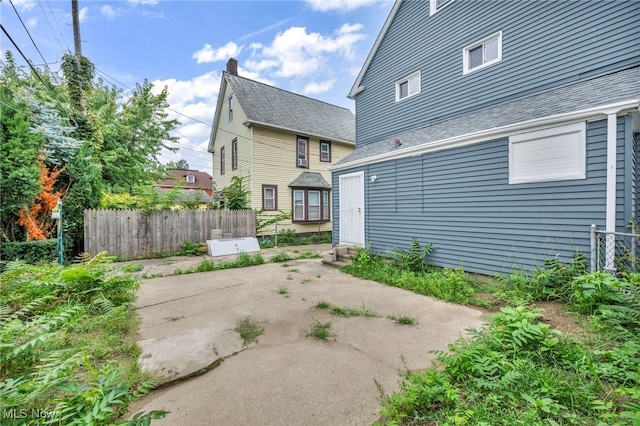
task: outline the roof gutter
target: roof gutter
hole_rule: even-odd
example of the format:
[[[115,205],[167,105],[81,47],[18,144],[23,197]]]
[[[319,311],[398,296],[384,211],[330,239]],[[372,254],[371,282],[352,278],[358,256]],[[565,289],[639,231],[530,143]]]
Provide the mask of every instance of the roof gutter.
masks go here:
[[[638,110],[640,103],[638,98],[567,113],[559,114],[520,122],[513,124],[475,132],[427,143],[398,150],[394,149],[392,153],[385,153],[336,165],[329,166],[329,170],[333,172],[390,160],[420,155],[426,153],[469,145],[508,136],[516,132],[529,130],[533,127],[553,126],[564,122],[608,117],[611,114],[619,114],[627,111]]]
[[[248,120],[243,123],[247,128],[253,125],[258,125],[264,127],[296,133],[303,135],[311,135],[317,137],[321,139],[326,139],[326,140],[339,142],[351,145],[355,145],[355,141],[350,141],[345,139],[337,138],[325,135],[317,134],[313,134],[303,130],[290,128],[257,121],[252,120]]]

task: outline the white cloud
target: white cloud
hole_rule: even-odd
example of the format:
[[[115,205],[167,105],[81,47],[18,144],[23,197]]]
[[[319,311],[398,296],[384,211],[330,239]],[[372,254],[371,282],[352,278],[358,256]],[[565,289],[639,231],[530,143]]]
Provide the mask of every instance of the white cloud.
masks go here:
[[[243,49],[243,46],[239,46],[231,41],[225,45],[215,50],[210,44],[205,44],[203,48],[197,52],[193,53],[192,57],[197,60],[197,64],[204,63],[209,63],[226,60],[231,57],[237,57]]]
[[[159,2],[159,0],[127,0],[127,2],[135,6],[140,5],[157,5]]]
[[[20,8],[22,12],[32,10],[35,6],[37,1],[33,0],[13,0],[13,5]]]
[[[333,10],[340,11],[344,11],[353,10],[362,7],[369,6],[379,1],[380,0],[306,0],[313,10],[324,12]]]
[[[336,79],[332,79],[322,82],[313,82],[309,83],[304,87],[303,92],[305,94],[318,94],[327,92],[332,89],[335,83],[336,83]]]
[[[85,6],[86,7],[81,8],[78,14],[79,20],[80,22],[84,22],[87,20],[88,16],[89,9]]]
[[[35,28],[37,25],[38,21],[37,17],[35,17],[28,19],[26,22],[26,26],[29,28]]]
[[[258,72],[270,69],[275,69],[275,74],[281,77],[304,76],[318,72],[330,58],[332,54],[341,55],[348,59],[354,59],[354,45],[367,36],[361,32],[363,26],[359,24],[350,24],[346,23],[334,32],[334,36],[325,36],[315,32],[308,33],[305,27],[292,27],[276,35],[271,45],[265,47],[256,55],[258,59],[247,61],[246,66],[253,71]]]
[[[107,18],[108,19],[112,20],[120,14],[121,10],[120,8],[116,9],[114,9],[111,5],[107,4],[108,5],[103,5],[101,9],[101,14]]]

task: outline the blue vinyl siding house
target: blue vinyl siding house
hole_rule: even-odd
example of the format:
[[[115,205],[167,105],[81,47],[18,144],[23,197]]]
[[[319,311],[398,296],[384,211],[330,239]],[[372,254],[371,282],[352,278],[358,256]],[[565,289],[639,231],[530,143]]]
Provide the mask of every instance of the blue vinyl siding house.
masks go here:
[[[461,267],[468,271],[489,274],[529,268],[554,255],[567,262],[577,250],[588,256],[590,224],[611,231],[626,231],[640,208],[636,200],[637,155],[640,127],[640,1],[553,1],[397,0],[348,96],[356,100],[356,150],[332,167],[334,244],[367,245],[380,252],[396,247],[408,247],[412,238],[435,245],[431,260],[441,266]]]

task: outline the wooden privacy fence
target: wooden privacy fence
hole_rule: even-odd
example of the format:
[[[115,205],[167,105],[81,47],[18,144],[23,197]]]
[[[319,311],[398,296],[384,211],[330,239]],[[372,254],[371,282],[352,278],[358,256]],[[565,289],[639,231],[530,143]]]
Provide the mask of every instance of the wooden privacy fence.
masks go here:
[[[151,257],[156,253],[173,253],[179,250],[181,245],[187,241],[194,242],[210,239],[212,229],[221,229],[226,238],[256,237],[256,215],[254,210],[206,210],[156,211],[147,213],[139,210],[84,210],[84,251],[93,255],[105,251],[120,258],[144,258]]]

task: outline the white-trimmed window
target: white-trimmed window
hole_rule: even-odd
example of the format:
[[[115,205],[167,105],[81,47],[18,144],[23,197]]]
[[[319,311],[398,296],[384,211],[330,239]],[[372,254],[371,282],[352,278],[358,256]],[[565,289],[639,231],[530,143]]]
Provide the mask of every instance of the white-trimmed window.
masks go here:
[[[453,0],[430,0],[430,15],[434,14],[449,4],[453,2]]]
[[[233,95],[230,95],[228,99],[228,113],[229,121],[232,121],[233,119]]]
[[[193,175],[186,175],[186,182],[189,183],[195,183],[195,176]]]
[[[502,60],[502,31],[499,31],[468,46],[463,49],[463,75],[489,66]]]
[[[263,210],[268,211],[277,211],[277,185],[270,185],[262,184],[263,196]]]
[[[308,163],[309,153],[309,138],[307,137],[297,136],[296,153],[296,167],[307,168],[309,167]]]
[[[331,162],[331,143],[330,141],[320,140],[320,161],[323,162]]]
[[[586,179],[586,127],[585,122],[545,129],[516,135],[509,137],[509,184],[532,182],[559,181],[565,180]]]
[[[303,188],[299,189],[293,189],[293,222],[311,222],[315,223],[322,222],[330,221],[329,200],[329,190],[325,190],[318,188]]]
[[[400,101],[407,98],[420,93],[420,71],[416,71],[408,76],[396,82],[396,102]]]

